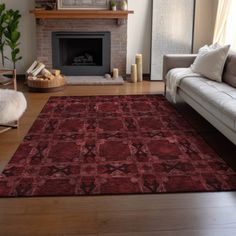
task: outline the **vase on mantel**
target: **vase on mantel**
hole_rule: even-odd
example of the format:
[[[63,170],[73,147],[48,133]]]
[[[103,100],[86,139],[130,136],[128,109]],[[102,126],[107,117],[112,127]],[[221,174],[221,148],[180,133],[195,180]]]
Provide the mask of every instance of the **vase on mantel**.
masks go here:
[[[121,4],[121,10],[126,11],[128,10],[128,6],[127,1],[122,1]]]

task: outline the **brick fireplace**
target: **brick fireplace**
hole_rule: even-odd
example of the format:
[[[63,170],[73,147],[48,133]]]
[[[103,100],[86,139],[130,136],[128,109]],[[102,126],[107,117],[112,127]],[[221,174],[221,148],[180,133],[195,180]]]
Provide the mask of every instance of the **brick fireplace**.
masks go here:
[[[127,45],[127,22],[125,19],[122,24],[117,24],[117,19],[42,19],[37,21],[36,33],[37,39],[37,59],[43,62],[48,68],[53,67],[53,57],[56,57],[53,54],[52,39],[52,35],[58,32],[68,32],[77,33],[86,32],[90,33],[95,32],[108,32],[110,35],[110,44],[104,45],[111,48],[109,48],[110,55],[109,60],[110,72],[114,68],[119,68],[121,75],[125,77],[126,73],[126,67]],[[36,3],[42,2],[46,2],[43,0],[37,0]]]

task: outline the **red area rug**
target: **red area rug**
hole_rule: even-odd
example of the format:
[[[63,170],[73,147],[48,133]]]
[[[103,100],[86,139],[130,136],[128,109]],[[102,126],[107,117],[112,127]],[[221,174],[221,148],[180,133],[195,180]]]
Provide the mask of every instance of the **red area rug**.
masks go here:
[[[0,196],[61,196],[113,194],[158,193],[236,190],[236,173],[215,153],[189,124],[162,95],[150,95],[148,96],[121,96],[87,97],[51,97],[12,158],[0,177]]]

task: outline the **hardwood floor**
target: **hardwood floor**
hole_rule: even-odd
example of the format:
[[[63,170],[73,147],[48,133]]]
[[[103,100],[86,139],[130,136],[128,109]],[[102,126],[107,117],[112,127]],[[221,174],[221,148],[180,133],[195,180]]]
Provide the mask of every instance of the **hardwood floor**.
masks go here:
[[[223,192],[221,193],[200,193],[178,194],[135,195],[119,196],[78,197],[24,198],[0,198],[0,236],[82,236],[152,236],[156,235],[161,236],[183,236],[187,235],[198,236],[207,236],[236,235],[236,192]],[[163,90],[163,83],[145,81],[136,85],[127,83],[123,86],[90,86],[84,87],[74,86],[70,86],[61,92],[50,94],[29,93],[21,83],[19,88],[24,91],[28,101],[28,108],[20,122],[20,126],[18,130],[12,130],[0,135],[0,172],[4,167],[11,157],[49,97],[49,96],[98,95],[115,95],[161,93]],[[230,152],[230,155],[235,155],[235,153]]]

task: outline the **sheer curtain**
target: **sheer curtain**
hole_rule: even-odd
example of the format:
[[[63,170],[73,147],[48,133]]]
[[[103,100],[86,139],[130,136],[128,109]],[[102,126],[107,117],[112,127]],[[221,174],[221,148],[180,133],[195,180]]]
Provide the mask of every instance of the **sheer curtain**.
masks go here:
[[[236,49],[236,29],[235,25],[236,19],[236,0],[219,0],[218,2],[218,6],[216,22],[215,26],[214,37],[213,41],[218,43],[222,45],[229,44],[230,44],[232,48]]]

